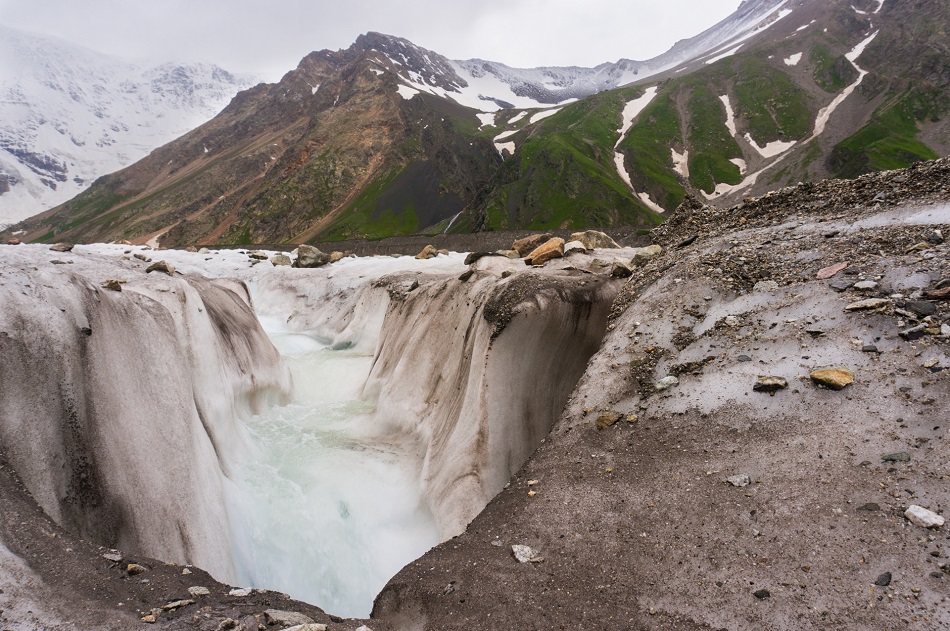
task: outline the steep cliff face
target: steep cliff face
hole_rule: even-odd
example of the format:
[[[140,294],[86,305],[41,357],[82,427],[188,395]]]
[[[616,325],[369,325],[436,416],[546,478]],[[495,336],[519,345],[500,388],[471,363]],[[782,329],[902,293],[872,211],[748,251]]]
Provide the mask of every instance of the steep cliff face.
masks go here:
[[[44,510],[64,527],[90,540],[177,562],[199,563],[221,578],[232,576],[228,519],[221,495],[223,454],[243,439],[236,419],[285,398],[290,386],[288,372],[251,311],[246,290],[239,283],[145,273],[128,262],[92,254],[56,253],[43,249],[4,249],[0,280],[0,355],[0,408],[0,450]],[[125,281],[120,292],[103,289],[99,284],[110,278]]]

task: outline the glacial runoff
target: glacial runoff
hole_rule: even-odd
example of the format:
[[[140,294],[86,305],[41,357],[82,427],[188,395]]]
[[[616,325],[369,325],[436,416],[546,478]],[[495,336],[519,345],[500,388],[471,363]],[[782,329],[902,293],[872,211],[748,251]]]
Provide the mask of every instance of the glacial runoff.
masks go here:
[[[460,533],[544,439],[605,332],[610,305],[620,283],[595,251],[580,251],[536,269],[502,256],[487,256],[467,265],[463,254],[440,255],[428,261],[405,257],[347,258],[318,269],[297,269],[255,260],[238,251],[205,252],[153,251],[140,246],[92,245],[57,252],[44,245],[0,246],[0,408],[0,449],[39,504],[54,520],[73,532],[107,546],[178,563],[195,563],[229,584],[277,589],[341,615],[367,616],[376,594],[401,567],[439,542]],[[609,261],[625,252],[612,250],[599,255]]]

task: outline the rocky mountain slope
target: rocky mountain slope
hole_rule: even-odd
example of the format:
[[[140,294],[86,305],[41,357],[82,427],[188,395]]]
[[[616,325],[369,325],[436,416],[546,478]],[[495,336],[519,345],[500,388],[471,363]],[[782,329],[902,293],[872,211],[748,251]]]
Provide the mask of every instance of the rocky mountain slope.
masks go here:
[[[237,92],[254,84],[253,77],[237,76],[212,65],[167,63],[153,66],[131,63],[53,38],[36,35],[0,26],[0,227],[17,222],[68,200],[87,188],[96,178],[120,169],[146,156],[151,150],[178,137],[217,114]]]
[[[517,71],[479,62],[453,62],[401,39],[375,34],[364,35],[347,51],[312,53],[278,84],[245,92],[217,118],[128,169],[104,179],[91,190],[52,213],[22,225],[26,238],[45,240],[160,240],[162,244],[307,242],[427,232],[634,226],[645,229],[657,224],[689,194],[726,206],[792,183],[900,167],[949,153],[950,141],[946,31],[950,10],[938,0],[919,0],[910,11],[889,0],[746,2],[732,18],[637,69],[623,64],[600,68]],[[637,83],[598,92],[635,78]]]

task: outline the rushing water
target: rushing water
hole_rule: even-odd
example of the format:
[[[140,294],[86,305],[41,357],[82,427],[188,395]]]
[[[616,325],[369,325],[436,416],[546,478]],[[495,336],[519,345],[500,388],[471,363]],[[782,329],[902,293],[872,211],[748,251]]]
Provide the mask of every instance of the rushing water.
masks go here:
[[[377,593],[400,568],[439,542],[437,529],[419,494],[420,456],[412,448],[377,434],[366,423],[374,402],[361,399],[361,389],[374,359],[350,350],[334,350],[315,337],[288,331],[277,318],[262,318],[261,322],[289,366],[294,380],[294,402],[271,410],[247,420],[248,447],[244,453],[231,455],[232,478],[227,489],[237,577],[247,585],[282,591],[340,616],[367,616]]]

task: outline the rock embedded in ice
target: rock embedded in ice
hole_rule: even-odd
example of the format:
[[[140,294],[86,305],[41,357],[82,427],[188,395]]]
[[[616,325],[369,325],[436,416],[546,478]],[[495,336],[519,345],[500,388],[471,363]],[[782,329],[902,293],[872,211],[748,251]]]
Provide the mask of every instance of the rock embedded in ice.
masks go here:
[[[414,258],[421,260],[426,260],[434,258],[439,254],[438,250],[434,246],[430,245],[426,245],[421,252],[418,253]]]
[[[122,286],[120,281],[115,279],[108,279],[102,283],[101,287],[108,290],[120,292],[122,291]]]
[[[941,528],[945,523],[945,519],[936,513],[920,506],[916,505],[912,505],[904,512],[905,517],[914,524],[924,528]]]
[[[511,249],[517,252],[519,258],[524,257],[545,243],[552,239],[553,235],[545,233],[546,234],[539,234],[531,235],[515,241],[512,245]]]
[[[146,273],[150,273],[156,271],[164,273],[170,276],[175,274],[175,267],[171,264],[166,261],[162,260],[154,263],[147,268],[146,269]]]
[[[564,240],[558,237],[556,237],[549,240],[535,249],[525,257],[525,263],[530,266],[541,265],[555,258],[562,258],[564,253]]]
[[[57,243],[50,247],[49,250],[57,252],[69,252],[73,249],[74,245],[70,243]]]
[[[279,254],[272,257],[270,261],[275,267],[282,266],[291,266],[293,262],[289,256],[283,254]]]
[[[667,376],[660,380],[655,384],[655,389],[661,392],[679,384],[679,379],[675,376]]]
[[[538,551],[528,546],[519,544],[511,545],[512,552],[516,560],[520,563],[535,562],[540,558]]]
[[[588,249],[602,248],[617,249],[621,247],[607,234],[599,231],[591,230],[581,232],[577,232],[570,235],[569,242],[577,241],[581,243]]]
[[[297,251],[297,258],[294,264],[294,267],[307,269],[320,267],[329,263],[330,258],[329,255],[321,251],[315,247],[303,244],[298,246]]]
[[[261,261],[269,259],[269,255],[265,252],[259,250],[248,253],[248,257],[252,259]]]
[[[330,253],[330,263],[334,263],[344,258],[344,253],[340,251],[334,251]]]

